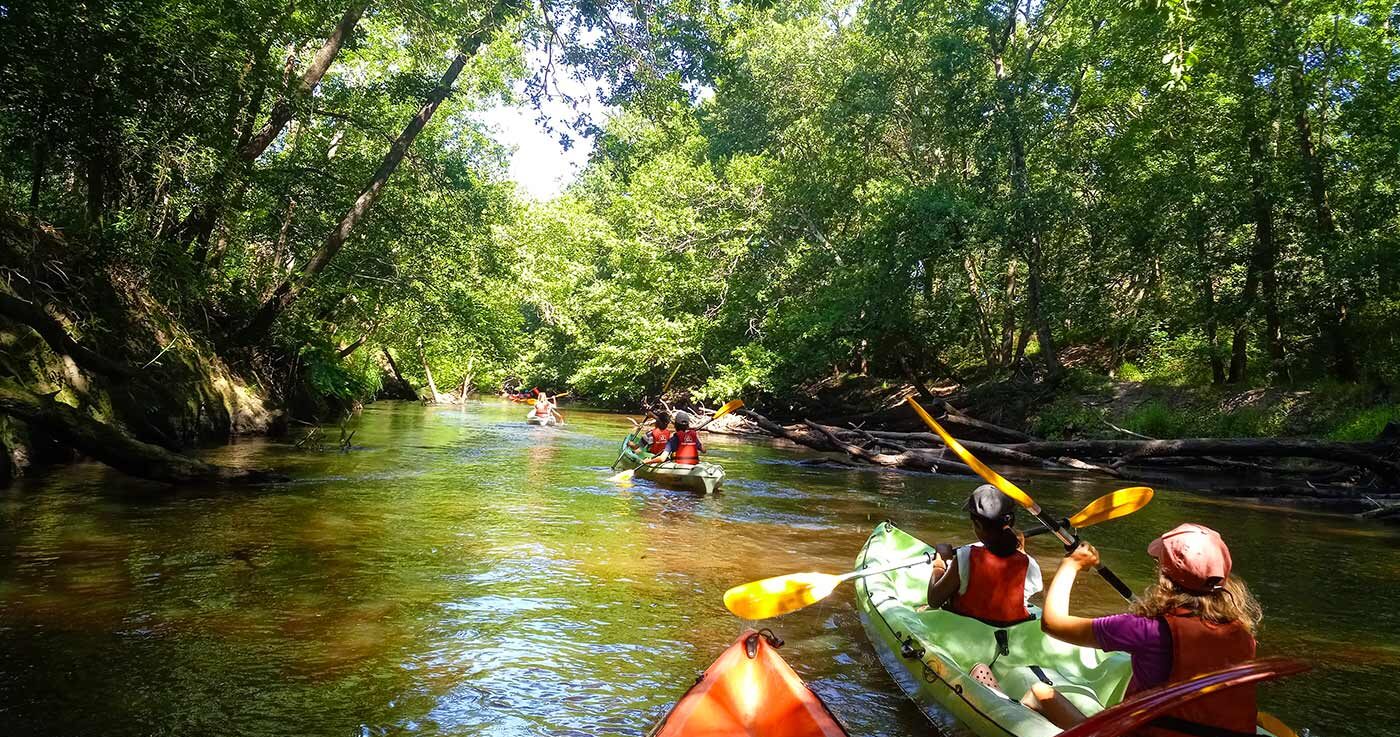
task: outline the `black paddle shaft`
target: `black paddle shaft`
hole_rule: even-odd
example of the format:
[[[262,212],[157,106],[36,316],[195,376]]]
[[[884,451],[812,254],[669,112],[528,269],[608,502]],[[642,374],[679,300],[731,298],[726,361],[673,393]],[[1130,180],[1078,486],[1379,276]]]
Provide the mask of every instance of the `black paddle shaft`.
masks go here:
[[[1081,540],[1067,525],[1044,514],[1035,515],[1049,532],[1053,532],[1064,545],[1067,554],[1072,552],[1080,544]],[[1100,576],[1126,600],[1131,601],[1133,597],[1133,591],[1110,569],[1101,563],[1095,569]]]

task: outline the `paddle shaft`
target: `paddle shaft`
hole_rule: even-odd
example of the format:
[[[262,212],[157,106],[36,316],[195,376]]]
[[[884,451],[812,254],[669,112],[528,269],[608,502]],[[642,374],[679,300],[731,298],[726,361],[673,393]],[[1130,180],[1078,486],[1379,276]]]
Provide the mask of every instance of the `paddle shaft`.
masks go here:
[[[1067,553],[1073,551],[1080,541],[1078,537],[1069,535],[1059,521],[1046,514],[1034,499],[978,459],[954,438],[911,397],[906,400],[926,423],[939,435],[946,445],[985,480],[1022,505],[1064,544]],[[1109,569],[1100,562],[1095,568],[1099,575],[1127,600],[1132,601],[1132,590]]]
[[[873,568],[853,571],[837,578],[838,583],[865,577],[925,563],[932,563],[934,552],[930,551],[920,555]]]

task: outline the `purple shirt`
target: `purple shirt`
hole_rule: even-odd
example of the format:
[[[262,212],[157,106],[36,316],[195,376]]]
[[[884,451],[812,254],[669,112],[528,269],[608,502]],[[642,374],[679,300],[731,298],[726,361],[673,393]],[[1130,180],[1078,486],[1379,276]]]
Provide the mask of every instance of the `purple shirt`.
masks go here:
[[[1092,630],[1099,647],[1106,651],[1124,651],[1131,656],[1132,678],[1129,685],[1129,693],[1166,683],[1170,676],[1172,665],[1172,641],[1170,628],[1163,619],[1144,617],[1127,613],[1092,619]]]

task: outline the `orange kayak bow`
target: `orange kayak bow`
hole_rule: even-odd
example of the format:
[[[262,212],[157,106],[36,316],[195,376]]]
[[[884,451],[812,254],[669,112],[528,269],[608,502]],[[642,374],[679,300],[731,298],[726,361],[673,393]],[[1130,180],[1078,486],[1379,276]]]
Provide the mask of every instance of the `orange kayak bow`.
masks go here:
[[[748,631],[729,647],[700,677],[669,713],[648,735],[655,737],[847,737],[847,733],[834,716],[775,650],[783,643],[769,632]]]

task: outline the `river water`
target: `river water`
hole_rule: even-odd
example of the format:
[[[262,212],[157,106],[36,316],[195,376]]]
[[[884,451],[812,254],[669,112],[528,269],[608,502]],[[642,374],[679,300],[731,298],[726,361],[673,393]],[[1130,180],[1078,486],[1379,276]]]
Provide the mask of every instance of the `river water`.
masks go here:
[[[350,453],[301,451],[288,442],[246,441],[207,452],[212,461],[279,468],[295,476],[293,483],[253,490],[159,487],[87,463],[0,491],[0,735],[363,735],[408,733],[471,735],[637,735],[645,731],[744,627],[720,603],[725,588],[751,579],[801,570],[846,571],[872,526],[886,517],[929,540],[963,541],[970,533],[959,504],[974,483],[967,479],[801,465],[812,453],[759,441],[711,437],[711,456],[729,471],[725,488],[713,497],[607,481],[618,441],[630,425],[620,416],[566,409],[569,423],[557,429],[526,426],[520,406],[490,400],[454,407],[377,403],[353,421],[355,447]],[[1104,557],[1135,589],[1145,584],[1153,566],[1143,548],[1153,536],[1183,520],[1196,520],[1223,530],[1241,572],[1266,607],[1260,652],[1306,658],[1317,669],[1263,691],[1263,706],[1315,735],[1400,734],[1400,697],[1388,678],[1400,668],[1400,533],[1344,518],[1235,503],[1161,489],[1149,508],[1091,531]],[[933,731],[884,673],[863,633],[848,587],[819,604],[768,623],[789,643],[781,652],[857,736],[925,735]],[[1067,513],[1119,484],[1061,478],[1026,482],[1046,508]],[[1122,604],[1103,583],[1089,577],[1076,590],[1076,605],[1088,614],[1116,611]],[[1044,537],[1031,544],[1048,575],[1058,558],[1054,544]]]

